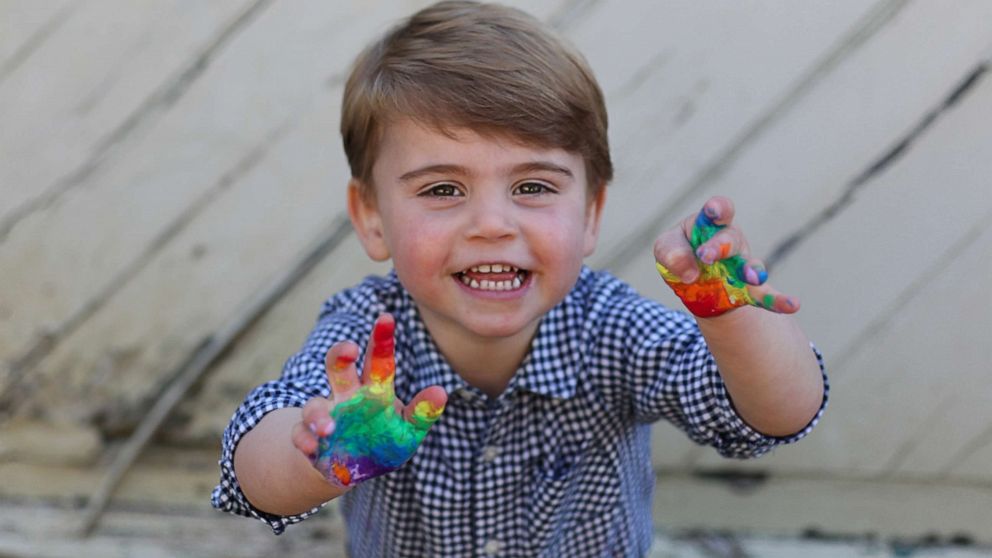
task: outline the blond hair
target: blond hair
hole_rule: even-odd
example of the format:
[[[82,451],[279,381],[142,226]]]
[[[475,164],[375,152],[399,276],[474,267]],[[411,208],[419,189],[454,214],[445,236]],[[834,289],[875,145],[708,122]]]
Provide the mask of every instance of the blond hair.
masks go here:
[[[508,136],[529,145],[562,149],[582,155],[591,192],[595,193],[613,178],[607,135],[607,116],[603,95],[585,59],[552,30],[524,12],[504,6],[465,1],[443,1],[417,12],[365,49],[357,58],[345,87],[342,107],[341,134],[352,175],[371,191],[373,167],[384,127],[391,119],[410,118],[445,133],[452,128],[467,128],[484,135]]]

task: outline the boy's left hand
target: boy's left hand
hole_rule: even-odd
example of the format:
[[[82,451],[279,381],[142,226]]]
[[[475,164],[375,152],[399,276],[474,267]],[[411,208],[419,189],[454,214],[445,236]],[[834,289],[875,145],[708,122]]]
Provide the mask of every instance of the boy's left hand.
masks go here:
[[[775,312],[789,314],[799,310],[799,302],[795,298],[784,295],[766,284],[767,274],[761,261],[751,258],[747,240],[739,228],[732,224],[734,216],[734,205],[727,197],[714,196],[707,201],[698,215],[687,217],[676,227],[661,234],[655,242],[654,253],[659,271],[666,282],[694,315],[706,318],[717,316],[744,305],[755,305]]]

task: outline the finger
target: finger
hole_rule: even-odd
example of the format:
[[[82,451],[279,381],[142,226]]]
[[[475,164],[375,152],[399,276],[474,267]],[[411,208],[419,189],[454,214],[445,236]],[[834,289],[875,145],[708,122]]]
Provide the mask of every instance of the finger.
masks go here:
[[[706,241],[697,247],[695,251],[696,257],[705,264],[710,265],[718,261],[727,259],[737,255],[742,255],[746,256],[746,243],[740,230],[734,227],[727,227],[717,231]]]
[[[328,351],[325,358],[325,367],[328,380],[335,401],[343,401],[348,399],[361,384],[357,372],[355,364],[359,350],[356,344],[348,340],[334,344]]]
[[[311,457],[315,456],[318,446],[318,441],[317,437],[302,421],[293,426],[291,436],[292,442],[295,447],[304,454]]]
[[[406,420],[423,431],[428,430],[441,416],[447,401],[446,392],[439,386],[431,386],[419,392],[403,410],[403,415]]]
[[[749,294],[755,301],[755,305],[773,312],[785,314],[791,314],[797,312],[800,307],[799,300],[795,297],[789,296],[780,292],[765,283],[764,285],[748,287]]]
[[[659,236],[654,245],[654,256],[659,266],[659,270],[667,281],[677,280],[683,283],[693,283],[699,276],[699,269],[691,245],[681,229],[673,229]]]
[[[733,220],[735,213],[735,208],[733,203],[729,198],[722,196],[713,196],[705,202],[700,212],[700,216],[709,225],[725,226],[730,224]]]
[[[749,259],[746,263],[740,275],[740,278],[750,285],[757,286],[763,285],[767,281],[768,275],[765,265],[761,260],[755,259]]]
[[[323,398],[316,397],[309,400],[302,409],[302,422],[305,427],[317,437],[328,436],[334,431],[335,424],[330,415],[331,402]]]
[[[688,236],[693,247],[698,248],[726,226],[731,223],[735,212],[733,204],[729,199],[721,196],[715,196],[708,200],[697,215],[694,221]]]
[[[369,346],[366,352],[366,358],[362,381],[367,385],[383,387],[392,385],[395,371],[394,351],[395,347],[394,337],[395,321],[389,313],[383,313],[375,322],[370,338]]]

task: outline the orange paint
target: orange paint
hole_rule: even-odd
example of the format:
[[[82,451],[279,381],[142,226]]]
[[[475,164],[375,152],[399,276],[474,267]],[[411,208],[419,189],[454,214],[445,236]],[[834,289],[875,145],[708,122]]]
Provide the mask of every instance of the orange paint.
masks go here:
[[[348,486],[351,481],[351,476],[350,472],[347,467],[337,462],[333,462],[331,466],[333,474],[334,474],[340,483],[344,486]]]
[[[719,246],[719,259],[727,259],[730,255],[731,245],[728,243],[724,243]]]

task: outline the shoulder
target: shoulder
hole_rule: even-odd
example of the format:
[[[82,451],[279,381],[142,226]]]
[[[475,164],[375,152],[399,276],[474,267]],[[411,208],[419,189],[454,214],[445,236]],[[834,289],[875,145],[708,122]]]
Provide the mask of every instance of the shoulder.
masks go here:
[[[590,269],[584,266],[576,283],[566,299],[566,304],[581,312],[587,321],[598,321],[611,318],[618,319],[634,318],[640,315],[665,316],[680,314],[657,302],[642,296],[631,286],[608,271]]]
[[[588,347],[596,347],[600,350],[616,347],[630,348],[646,343],[655,344],[695,330],[695,321],[683,312],[675,311],[654,300],[642,296],[630,285],[606,271],[594,271],[584,267],[578,280],[565,302],[564,314],[569,317],[573,331],[582,331],[582,341]]]

